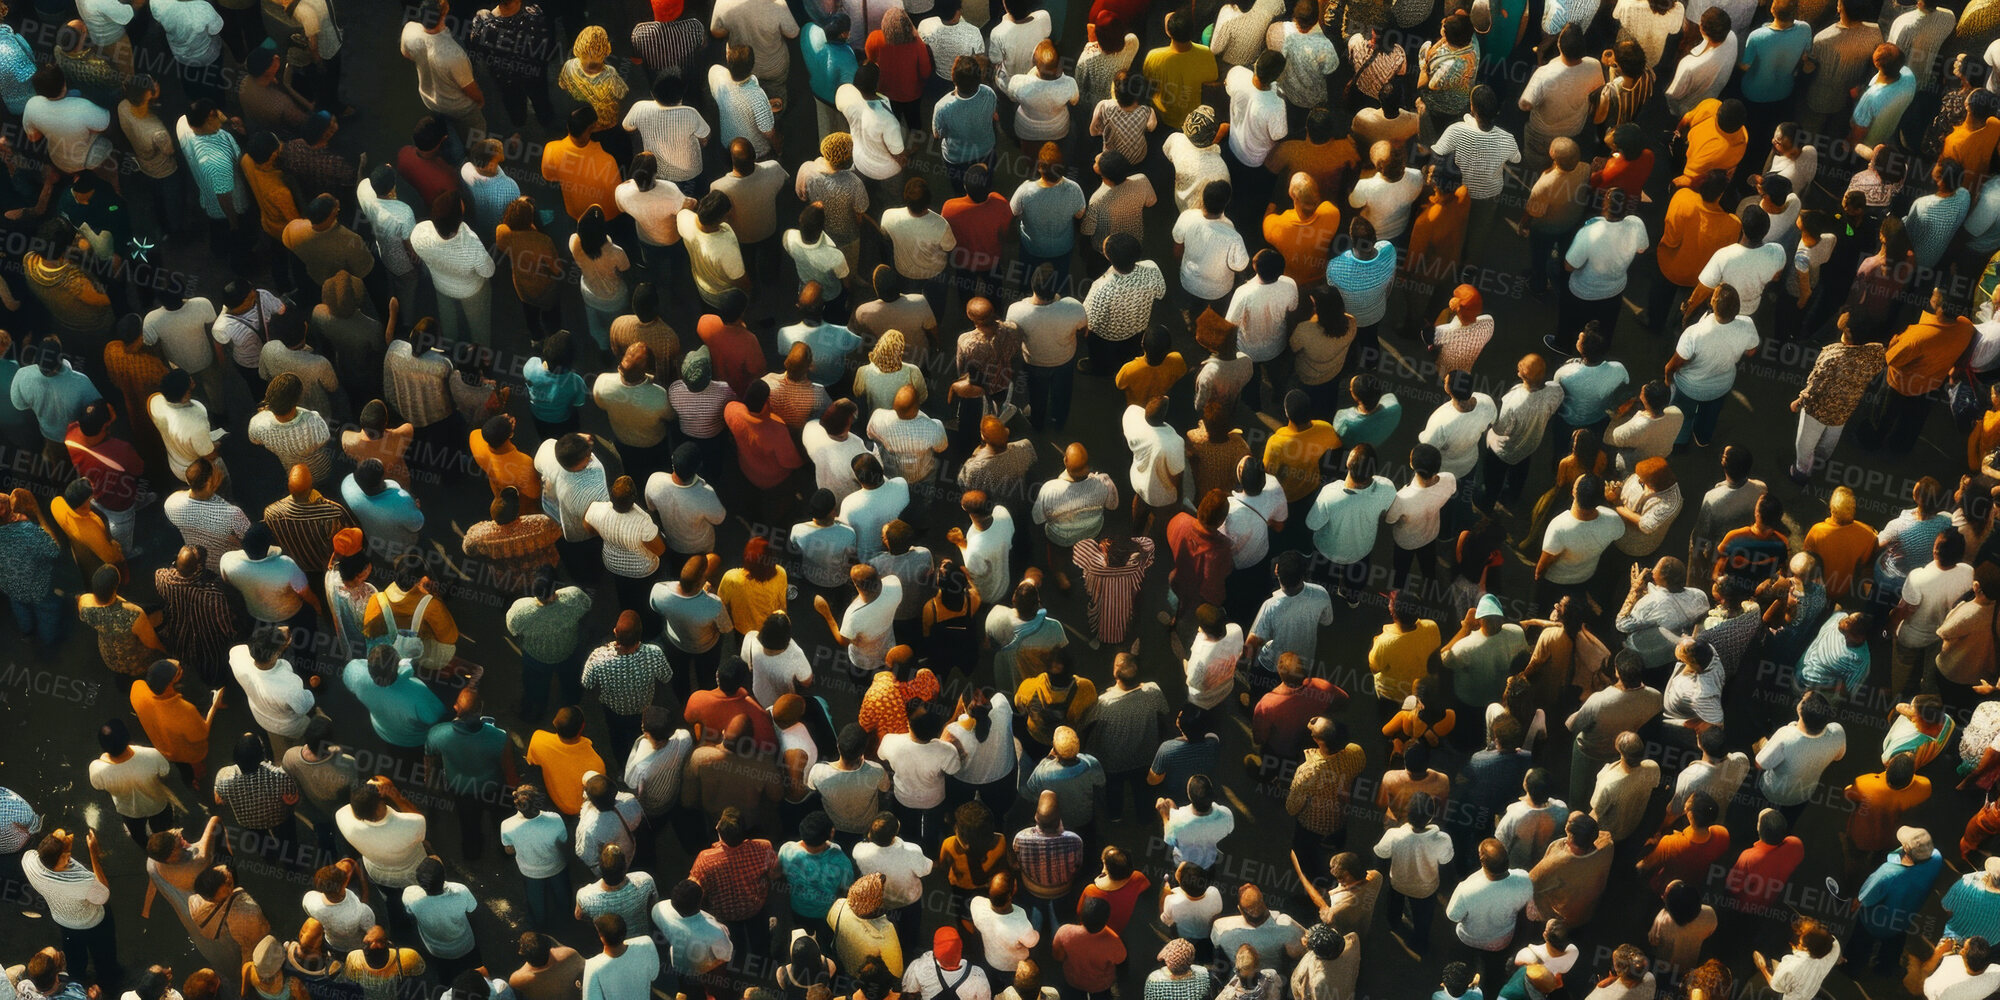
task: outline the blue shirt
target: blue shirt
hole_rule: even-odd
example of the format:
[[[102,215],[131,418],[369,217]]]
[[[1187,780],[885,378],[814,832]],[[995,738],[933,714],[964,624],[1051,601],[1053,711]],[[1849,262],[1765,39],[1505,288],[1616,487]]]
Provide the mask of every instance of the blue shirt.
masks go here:
[[[77,420],[86,405],[102,397],[88,377],[75,371],[65,359],[59,373],[53,376],[44,375],[38,366],[23,367],[16,371],[10,385],[9,397],[14,407],[31,412],[35,415],[41,435],[48,441],[62,441],[69,425]]]
[[[1326,274],[1327,282],[1341,291],[1357,326],[1369,326],[1380,322],[1386,314],[1388,296],[1397,267],[1397,255],[1392,242],[1378,239],[1375,257],[1365,261],[1359,259],[1349,250],[1341,253],[1328,262]]]
[[[799,37],[799,44],[808,75],[810,87],[815,99],[832,106],[839,87],[852,81],[859,65],[854,50],[846,42],[830,43],[823,28],[819,24],[806,24]]]
[[[569,418],[572,410],[581,409],[589,395],[582,376],[570,369],[555,373],[538,357],[529,359],[523,366],[523,378],[527,385],[531,412],[538,421],[560,422]]]
[[[1971,191],[1962,187],[1946,198],[1933,193],[1917,198],[1912,204],[1904,220],[1906,234],[1910,241],[1917,264],[1924,268],[1936,268],[1971,209]]]
[[[1903,865],[1903,851],[1890,852],[1887,858],[1865,881],[1857,896],[1863,907],[1858,919],[1877,937],[1900,936],[1912,930],[1918,912],[1928,897],[1930,888],[1943,866],[1943,856],[1935,852],[1926,860],[1912,865]]]
[[[380,493],[369,497],[350,474],[341,483],[341,498],[369,538],[405,546],[415,546],[425,517],[413,497],[400,485],[391,480]]]
[[[1350,447],[1357,443],[1367,443],[1379,449],[1400,423],[1401,410],[1400,402],[1393,393],[1383,393],[1374,411],[1364,414],[1352,406],[1338,411],[1331,422],[1344,445]]]
[[[375,684],[365,659],[350,660],[343,671],[343,683],[369,713],[371,725],[379,738],[398,748],[418,748],[426,745],[431,727],[443,719],[447,710],[422,682],[415,677],[412,664],[407,659],[400,663],[397,678],[385,687]]]
[[[1811,47],[1814,34],[1809,24],[1795,21],[1790,27],[1780,31],[1767,24],[1750,32],[1739,61],[1749,66],[1740,80],[1745,100],[1761,103],[1779,102],[1791,96],[1797,79],[1796,72],[1803,57]]]
[[[1895,80],[1886,84],[1872,78],[1858,99],[1851,117],[1852,123],[1867,129],[1862,142],[1872,144],[1886,142],[1893,134],[1903,113],[1908,107],[1916,94],[1917,86],[1913,71],[1906,65]]]
[[[813,353],[812,380],[825,385],[833,385],[850,370],[849,360],[852,353],[863,345],[864,341],[846,326],[823,322],[815,326],[809,326],[803,323],[786,326],[779,330],[777,337],[778,354],[783,357],[795,343],[805,343]]]
[[[993,117],[996,111],[997,99],[991,88],[982,84],[972,97],[961,97],[954,91],[939,99],[933,114],[933,131],[941,139],[943,156],[948,162],[963,164],[983,159],[993,151],[996,141]]]
[[[18,117],[24,111],[26,102],[36,94],[29,82],[38,68],[31,45],[16,32],[12,26],[0,26],[0,100],[4,100],[8,110]]]
[[[1074,248],[1077,218],[1088,204],[1082,190],[1075,181],[1066,178],[1056,185],[1045,187],[1036,179],[1024,180],[1009,201],[1018,219],[1021,235],[1020,250],[1023,255],[1038,257],[1056,257],[1066,255]]]
[[[1829,689],[1844,684],[1848,690],[1857,690],[1866,679],[1871,665],[1871,654],[1866,644],[1851,648],[1839,629],[1840,616],[1833,616],[1823,623],[1798,663],[1798,681],[1804,688]]]
[[[1395,500],[1396,488],[1388,479],[1376,475],[1367,486],[1358,490],[1348,487],[1344,478],[1325,484],[1315,498],[1306,516],[1306,525],[1313,533],[1315,549],[1334,563],[1349,564],[1360,562],[1372,551],[1378,536],[1381,519]]]
[[[1943,933],[1943,938],[1960,940],[1977,936],[1990,941],[2000,937],[2000,892],[1989,891],[1979,886],[1985,877],[1983,872],[1973,872],[1959,878],[1944,895],[1941,906],[1951,914]]]
[[[1565,395],[1557,416],[1567,424],[1578,427],[1591,425],[1606,419],[1606,410],[1612,395],[1629,382],[1629,376],[1622,363],[1607,360],[1595,366],[1587,366],[1579,360],[1571,360],[1558,369],[1554,381],[1563,388]]]
[[[814,919],[823,919],[833,903],[856,878],[856,869],[840,845],[829,843],[824,850],[816,854],[807,850],[798,842],[788,842],[779,847],[777,854],[789,891],[790,906],[795,914]]]

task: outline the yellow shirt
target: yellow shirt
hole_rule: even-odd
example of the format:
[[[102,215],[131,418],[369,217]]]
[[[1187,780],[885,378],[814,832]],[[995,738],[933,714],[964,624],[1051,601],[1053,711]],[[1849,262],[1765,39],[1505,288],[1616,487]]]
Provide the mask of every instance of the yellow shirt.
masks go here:
[[[1430,658],[1441,646],[1440,629],[1435,621],[1420,620],[1408,631],[1404,631],[1394,622],[1387,624],[1374,640],[1368,658],[1370,671],[1374,673],[1377,697],[1399,702],[1410,694],[1415,683],[1426,675]]]
[[[1328,451],[1340,447],[1342,440],[1329,422],[1316,419],[1303,430],[1287,424],[1274,431],[1267,442],[1262,459],[1267,472],[1277,478],[1290,502],[1301,500],[1318,490],[1322,484],[1320,464],[1323,455]]]
[[[532,456],[510,445],[508,452],[495,454],[479,430],[473,430],[469,440],[469,450],[475,462],[485,474],[496,498],[506,486],[515,486],[523,502],[540,500],[541,486],[538,474],[534,470]]]
[[[50,513],[56,524],[70,540],[74,556],[87,579],[99,564],[121,564],[123,560],[122,546],[111,537],[107,523],[96,514],[75,511],[62,496],[50,501]]]
[[[1116,373],[1114,385],[1125,393],[1127,405],[1143,406],[1154,397],[1163,395],[1186,374],[1187,367],[1180,352],[1169,352],[1160,365],[1150,365],[1143,355],[1128,362]]]
[[[735,629],[739,635],[760,631],[766,618],[772,613],[786,610],[789,586],[786,571],[780,566],[771,579],[761,582],[751,579],[746,569],[738,568],[727,571],[718,584],[717,595],[730,615]]]
[[[1190,112],[1203,104],[1202,87],[1219,79],[1217,62],[1208,46],[1193,43],[1186,52],[1177,52],[1170,47],[1162,47],[1147,53],[1143,65],[1143,74],[1152,82],[1154,107],[1159,114],[1162,127],[1179,131]]]
[[[538,729],[531,737],[525,760],[528,764],[542,769],[542,785],[551,805],[559,812],[568,816],[577,816],[583,799],[583,778],[590,771],[604,772],[605,764],[588,737],[579,737],[575,743],[565,743],[553,732]]]

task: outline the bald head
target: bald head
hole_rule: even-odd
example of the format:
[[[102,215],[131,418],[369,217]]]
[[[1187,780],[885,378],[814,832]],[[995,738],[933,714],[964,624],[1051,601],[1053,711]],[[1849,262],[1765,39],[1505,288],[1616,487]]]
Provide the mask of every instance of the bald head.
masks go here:
[[[966,316],[968,320],[976,325],[985,325],[993,321],[996,313],[993,303],[985,297],[974,297],[966,303]]]
[[[1080,442],[1073,442],[1064,450],[1064,467],[1067,472],[1079,476],[1088,470],[1090,457],[1086,447]]]
[[[1288,187],[1288,192],[1301,216],[1309,214],[1321,203],[1322,199],[1318,184],[1312,175],[1302,172],[1292,174]]]
[[[315,488],[312,474],[307,465],[301,463],[292,465],[288,473],[287,482],[288,493],[293,499],[303,501],[309,498]]]
[[[912,385],[906,384],[898,388],[893,399],[893,409],[899,417],[906,419],[915,417],[918,407],[918,399],[916,390]]]

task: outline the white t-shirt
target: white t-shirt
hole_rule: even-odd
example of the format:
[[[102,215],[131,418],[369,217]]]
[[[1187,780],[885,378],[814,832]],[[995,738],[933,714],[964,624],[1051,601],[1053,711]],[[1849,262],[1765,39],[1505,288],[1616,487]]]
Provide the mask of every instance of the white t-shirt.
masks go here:
[[[975,895],[968,906],[970,918],[982,944],[986,965],[996,969],[1011,969],[1027,958],[1040,939],[1027,908],[1019,902],[1014,903],[1009,912],[1002,914],[994,911],[991,901],[984,895]]]
[[[1015,126],[1016,137],[1023,141],[1059,140],[1067,136],[1070,125],[1070,109],[1079,99],[1079,90],[1075,78],[1063,73],[1054,79],[1043,78],[1035,71],[1012,76],[1007,82],[1007,89],[1016,103]]]
[[[1807,802],[1826,768],[1844,756],[1845,738],[1843,726],[1829,722],[1819,736],[1809,736],[1794,723],[1781,727],[1768,739],[1755,761],[1760,771],[1757,783],[1767,798],[1780,807]]]
[[[1262,363],[1273,360],[1285,349],[1290,331],[1289,314],[1299,306],[1299,293],[1296,280],[1282,275],[1274,282],[1248,281],[1236,288],[1228,305],[1225,319],[1237,327],[1239,349],[1254,362]]]
[[[1738,243],[1716,250],[1698,276],[1700,284],[1712,289],[1728,284],[1738,292],[1740,301],[1739,316],[1753,316],[1759,307],[1765,289],[1779,274],[1788,262],[1790,255],[1783,245],[1778,243],[1765,243],[1753,248]]]
[[[1005,84],[1015,75],[1032,68],[1034,50],[1040,41],[1051,37],[1051,15],[1045,10],[1035,10],[1023,21],[1017,22],[1011,17],[1003,17],[989,30],[987,53],[992,66],[993,78],[1005,96],[1012,96]]]
[[[1686,362],[1673,376],[1674,387],[1693,400],[1704,401],[1720,398],[1733,387],[1739,363],[1747,352],[1759,346],[1761,339],[1754,322],[1746,312],[1727,323],[1719,323],[1715,314],[1710,313],[1684,331],[1675,348],[1675,354]]]
[[[1440,513],[1456,492],[1457,477],[1449,472],[1441,472],[1433,483],[1424,486],[1413,477],[1411,482],[1397,490],[1396,497],[1385,517],[1396,545],[1402,549],[1416,549],[1434,543],[1440,530]]]
[[[1177,886],[1168,892],[1161,905],[1161,922],[1173,929],[1175,935],[1193,941],[1205,940],[1209,937],[1212,923],[1224,908],[1220,890],[1214,886],[1208,886],[1201,897],[1189,897],[1183,888]]]
[[[1236,274],[1249,266],[1250,258],[1241,233],[1227,216],[1210,220],[1199,207],[1183,211],[1170,231],[1174,242],[1183,246],[1180,272],[1182,285],[1189,295],[1202,299],[1217,300],[1229,295],[1235,283]]]
[[[1558,557],[1545,573],[1545,578],[1551,583],[1569,585],[1585,583],[1594,575],[1603,552],[1624,535],[1625,522],[1609,507],[1597,506],[1597,517],[1588,521],[1577,518],[1573,509],[1566,509],[1553,520],[1545,531],[1541,551],[1554,554]]]
[[[1238,490],[1229,497],[1229,508],[1220,532],[1231,541],[1232,565],[1239,570],[1260,563],[1268,554],[1271,519],[1286,512],[1287,506],[1283,490],[1272,483],[1256,496],[1249,496]]]
[[[922,879],[932,871],[935,862],[924,855],[919,844],[898,837],[885,847],[863,840],[852,850],[852,859],[856,869],[862,875],[879,873],[884,876],[882,895],[884,906],[893,909],[919,901],[923,897]]]
[[[940,738],[920,745],[909,733],[888,734],[882,738],[877,756],[891,771],[893,795],[900,804],[913,809],[927,809],[942,803],[945,793],[945,776],[957,773],[962,761],[958,747]],[[855,859],[858,866],[861,861],[858,852]]]
[[[646,100],[635,103],[626,113],[622,123],[626,130],[639,132],[644,150],[655,153],[660,165],[659,178],[675,182],[688,181],[700,175],[702,154],[700,141],[711,134],[711,128],[698,111],[684,105],[661,106],[657,101]]]
[[[1008,556],[1015,532],[1015,525],[1007,508],[996,505],[992,511],[992,523],[985,528],[970,524],[965,530],[965,544],[962,551],[966,573],[981,595],[997,597],[1011,592],[1012,579],[1009,569]]]
[[[1177,862],[1187,862],[1211,869],[1219,855],[1218,844],[1235,829],[1234,813],[1227,807],[1215,802],[1207,814],[1197,814],[1192,805],[1180,805],[1171,810],[1163,825],[1163,840],[1172,850]]]
[[[1197,147],[1180,131],[1167,136],[1162,145],[1162,151],[1175,171],[1175,193],[1176,208],[1183,211],[1200,209],[1202,190],[1212,181],[1229,179],[1228,166],[1223,159],[1220,145],[1212,143],[1205,147]]]
[[[469,58],[450,31],[427,32],[421,23],[414,21],[404,24],[401,38],[401,52],[415,64],[420,98],[425,106],[433,111],[450,116],[474,111],[477,107],[462,88],[475,80]]]
[[[112,150],[112,142],[103,134],[110,126],[110,111],[73,92],[58,100],[52,100],[36,95],[28,100],[23,109],[21,123],[24,130],[44,136],[50,161],[57,169],[71,173],[92,169],[106,161]]]
[[[1228,623],[1221,639],[1212,639],[1204,632],[1197,630],[1190,645],[1186,669],[1188,702],[1204,710],[1213,708],[1222,703],[1234,689],[1235,666],[1243,653],[1245,639],[1241,625]]]
[[[615,189],[614,197],[617,207],[632,217],[638,235],[643,243],[660,246],[677,244],[680,240],[677,216],[687,198],[674,182],[656,178],[652,188],[641,190],[635,181],[625,180]]]
[[[1361,215],[1374,226],[1378,240],[1393,240],[1401,236],[1408,228],[1415,200],[1422,191],[1423,181],[1420,171],[1406,169],[1398,180],[1391,181],[1379,173],[1358,179],[1349,199],[1350,206],[1361,210]]]
[[[902,599],[903,586],[896,576],[879,576],[880,592],[874,600],[864,603],[857,595],[842,617],[841,631],[850,641],[848,652],[850,661],[859,671],[872,671],[884,665],[887,651],[895,645],[893,626],[896,612]]]
[[[1952,606],[1973,587],[1974,571],[1969,561],[1961,561],[1949,570],[1942,569],[1933,561],[1911,571],[1906,578],[1900,600],[1915,609],[1902,623],[1896,635],[1897,644],[1905,648],[1915,649],[1934,646],[1940,642],[1937,631]]]
[[[659,557],[643,546],[661,537],[660,529],[642,505],[636,504],[622,513],[616,510],[610,500],[592,502],[586,509],[583,521],[603,539],[602,560],[607,570],[620,577],[642,579],[650,576],[659,566]]]
[[[1245,66],[1235,66],[1225,78],[1225,88],[1230,100],[1230,128],[1225,139],[1231,153],[1243,164],[1261,167],[1274,146],[1287,135],[1289,109],[1274,83],[1263,89],[1256,87],[1254,70]]]
[[[891,242],[894,268],[905,278],[915,280],[927,279],[941,274],[948,263],[950,253],[956,246],[955,235],[942,215],[935,211],[928,211],[920,217],[913,215],[906,206],[885,210],[879,223]]]
[[[370,878],[383,886],[399,888],[411,885],[415,879],[415,870],[426,856],[424,840],[427,832],[427,822],[422,815],[402,812],[386,806],[382,818],[371,823],[356,816],[351,806],[343,806],[336,815],[338,831],[362,857],[364,869]]]
[[[797,642],[789,641],[786,648],[775,654],[769,653],[759,639],[759,633],[754,631],[744,634],[742,648],[744,656],[752,671],[752,695],[761,705],[772,706],[780,695],[793,692],[797,683],[810,680],[812,675],[810,662]]]
[[[1565,256],[1566,263],[1577,270],[1570,272],[1570,290],[1580,298],[1589,301],[1600,301],[1620,294],[1624,291],[1633,259],[1650,247],[1652,242],[1643,220],[1635,216],[1627,216],[1616,223],[1602,217],[1587,222],[1578,232]]]
[[[1177,481],[1186,464],[1185,440],[1170,426],[1153,426],[1146,421],[1143,406],[1127,406],[1122,422],[1132,459],[1130,470],[1130,481],[1135,494],[1144,502],[1152,506],[1164,506],[1173,502],[1178,494]]]
[[[1473,393],[1471,409],[1462,411],[1449,400],[1434,410],[1419,436],[1420,443],[1430,444],[1440,451],[1442,472],[1455,477],[1463,477],[1471,473],[1479,460],[1480,446],[1486,431],[1497,419],[1497,406],[1488,394]]]
[[[238,645],[229,650],[229,661],[232,674],[243,689],[248,707],[258,725],[273,734],[295,740],[305,734],[315,702],[315,697],[289,662],[281,659],[272,669],[259,669],[253,660],[247,645]]]
[[[306,892],[302,900],[302,908],[306,915],[320,922],[324,929],[328,947],[338,955],[361,947],[365,935],[378,921],[373,908],[360,898],[359,893],[350,888],[338,903],[330,902],[324,894],[314,890]]]
[[[570,854],[565,848],[569,837],[566,823],[561,815],[552,811],[542,811],[532,818],[525,818],[517,813],[502,820],[500,827],[500,840],[504,846],[512,849],[515,861],[522,875],[529,878],[545,878],[561,873],[567,866]]]
[[[130,758],[114,764],[101,756],[91,761],[88,768],[88,777],[92,787],[105,792],[111,797],[114,808],[121,817],[136,819],[154,817],[172,804],[171,794],[162,781],[173,770],[164,755],[154,748],[134,745]]]

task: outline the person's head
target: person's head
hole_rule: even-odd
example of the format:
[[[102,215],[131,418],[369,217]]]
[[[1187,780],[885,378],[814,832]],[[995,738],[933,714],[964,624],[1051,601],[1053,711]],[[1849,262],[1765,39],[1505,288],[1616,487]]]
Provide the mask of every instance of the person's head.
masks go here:
[[[1808,691],[1800,700],[1796,710],[1800,728],[1808,735],[1817,735],[1824,731],[1826,726],[1833,718],[1832,708],[1825,696],[1817,691]]]
[[[1474,26],[1470,17],[1463,12],[1455,11],[1444,18],[1441,27],[1442,38],[1452,47],[1461,47],[1471,44],[1474,36]]]
[[[1700,891],[1696,886],[1684,880],[1676,879],[1668,884],[1662,895],[1663,908],[1674,925],[1685,927],[1699,917],[1703,908]]]

